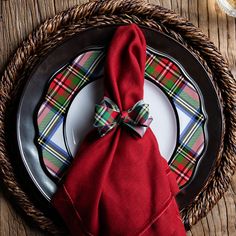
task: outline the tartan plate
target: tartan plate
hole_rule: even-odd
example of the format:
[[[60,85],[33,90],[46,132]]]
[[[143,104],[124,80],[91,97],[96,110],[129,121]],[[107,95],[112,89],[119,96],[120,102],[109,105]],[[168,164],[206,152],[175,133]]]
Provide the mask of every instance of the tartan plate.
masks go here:
[[[201,99],[197,90],[197,86],[191,77],[187,74],[182,65],[166,54],[159,52],[151,47],[147,47],[147,55],[145,73],[145,78],[153,82],[162,89],[171,102],[177,114],[179,122],[179,131],[175,150],[169,162],[170,167],[176,176],[177,181],[180,187],[184,186],[192,176],[195,165],[200,158],[205,146],[204,124],[206,119],[204,112],[204,103]],[[37,138],[39,146],[39,150],[42,154],[44,164],[51,175],[56,178],[60,179],[72,162],[73,158],[67,148],[66,141],[63,142],[63,128],[68,109],[76,94],[85,86],[92,81],[102,76],[104,64],[105,52],[104,48],[96,48],[77,56],[71,63],[59,70],[50,80],[45,98],[38,112],[37,120],[39,135]]]

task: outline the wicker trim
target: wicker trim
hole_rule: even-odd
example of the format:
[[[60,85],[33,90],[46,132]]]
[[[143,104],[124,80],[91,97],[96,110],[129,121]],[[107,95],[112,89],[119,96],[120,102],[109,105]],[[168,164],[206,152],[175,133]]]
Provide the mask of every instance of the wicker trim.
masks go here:
[[[236,165],[236,153],[235,149],[236,137],[236,82],[231,73],[227,64],[220,53],[213,44],[203,33],[184,18],[173,12],[159,6],[155,6],[138,0],[110,0],[108,1],[92,1],[80,6],[76,6],[57,15],[53,18],[47,20],[23,42],[22,46],[18,48],[4,72],[0,82],[0,174],[9,191],[23,211],[37,223],[41,229],[45,230],[53,234],[61,234],[65,231],[55,224],[54,220],[47,217],[42,210],[36,207],[30,198],[20,185],[17,179],[11,162],[11,158],[7,149],[5,124],[7,111],[9,104],[13,101],[19,88],[27,79],[27,74],[37,63],[42,56],[68,38],[90,27],[133,22],[145,26],[167,33],[186,46],[200,59],[208,72],[212,77],[219,94],[222,98],[222,106],[225,118],[225,128],[224,143],[222,143],[222,151],[217,159],[214,171],[201,192],[192,203],[192,204],[182,211],[182,214],[185,225],[190,227],[203,217],[217,202],[228,188],[231,178],[234,173]]]

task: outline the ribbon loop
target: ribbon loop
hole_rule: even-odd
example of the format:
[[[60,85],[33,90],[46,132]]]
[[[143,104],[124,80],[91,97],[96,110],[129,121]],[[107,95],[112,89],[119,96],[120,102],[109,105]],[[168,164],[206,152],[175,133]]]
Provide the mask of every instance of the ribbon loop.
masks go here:
[[[141,100],[135,104],[132,108],[127,111],[121,111],[118,107],[112,100],[107,97],[104,97],[101,103],[95,105],[95,116],[94,127],[97,128],[99,133],[101,137],[105,135],[115,127],[120,124],[123,124],[128,127],[136,133],[139,137],[143,137],[147,129],[150,125],[153,119],[149,115],[149,105],[145,103]]]

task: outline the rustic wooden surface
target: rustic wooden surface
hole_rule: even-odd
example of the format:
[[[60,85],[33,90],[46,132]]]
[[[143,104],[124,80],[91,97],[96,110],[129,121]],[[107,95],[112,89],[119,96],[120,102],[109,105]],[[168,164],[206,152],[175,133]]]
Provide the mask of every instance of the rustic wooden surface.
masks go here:
[[[62,10],[66,9],[76,4],[87,2],[86,0],[0,0],[0,71],[2,71],[9,58],[16,49],[21,41],[35,28],[47,18]],[[218,47],[224,56],[228,61],[231,69],[236,77],[236,22],[234,18],[226,16],[217,6],[215,0],[150,0],[149,2],[160,5],[172,9],[191,20],[194,24],[202,29]],[[188,235],[200,236],[205,235],[228,235],[232,236],[236,235],[236,174],[229,189],[224,196],[208,215],[192,228]],[[16,210],[9,201],[3,187],[0,184],[0,236],[22,236],[26,235],[33,236],[41,236],[45,234],[29,225]]]

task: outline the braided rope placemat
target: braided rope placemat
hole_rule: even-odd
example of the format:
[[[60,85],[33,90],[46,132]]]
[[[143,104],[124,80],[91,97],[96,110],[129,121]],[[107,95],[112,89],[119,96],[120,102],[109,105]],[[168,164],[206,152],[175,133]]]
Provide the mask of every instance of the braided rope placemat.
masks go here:
[[[46,54],[55,47],[74,35],[86,29],[97,26],[134,23],[144,26],[152,28],[167,34],[185,46],[199,59],[214,82],[218,94],[221,99],[222,107],[225,119],[225,131],[221,149],[212,173],[205,186],[200,193],[191,204],[182,211],[183,220],[187,228],[190,227],[207,214],[222,196],[228,187],[236,165],[236,111],[235,107],[236,103],[236,82],[231,73],[227,64],[217,49],[201,31],[185,19],[173,12],[159,6],[149,4],[142,1],[135,0],[110,0],[108,1],[93,1],[67,10],[46,21],[35,31],[28,36],[28,37],[16,51],[4,72],[0,82],[0,171],[1,177],[7,188],[18,204],[28,216],[36,222],[40,228],[54,234],[61,234],[65,233],[65,229],[58,225],[52,217],[50,218],[42,209],[37,206],[31,198],[28,192],[23,189],[16,176],[12,161],[13,157],[9,154],[6,138],[7,132],[6,123],[8,111],[26,81],[29,74],[32,69],[39,61]]]

